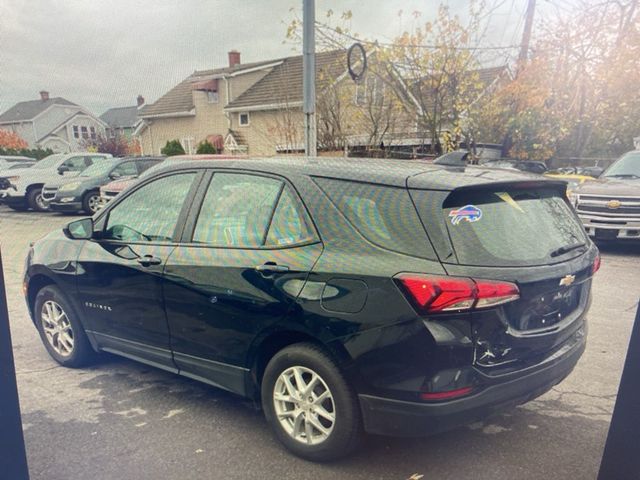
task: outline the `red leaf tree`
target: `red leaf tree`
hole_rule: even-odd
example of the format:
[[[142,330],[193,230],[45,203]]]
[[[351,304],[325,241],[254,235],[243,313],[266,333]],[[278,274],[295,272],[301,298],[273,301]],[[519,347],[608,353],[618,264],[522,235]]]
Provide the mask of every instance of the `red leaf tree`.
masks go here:
[[[28,143],[23,139],[16,133],[11,131],[5,130],[0,129],[0,148],[16,150],[28,148]]]

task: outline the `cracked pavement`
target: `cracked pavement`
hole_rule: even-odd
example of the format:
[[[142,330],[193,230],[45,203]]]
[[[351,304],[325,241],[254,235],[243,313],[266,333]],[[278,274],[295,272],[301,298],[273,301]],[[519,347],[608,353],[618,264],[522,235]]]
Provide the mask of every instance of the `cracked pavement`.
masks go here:
[[[105,355],[97,365],[79,371],[58,367],[47,354],[29,318],[21,292],[23,262],[29,243],[75,218],[54,214],[16,213],[0,205],[0,237],[26,445],[32,480],[109,479],[234,479],[259,478],[332,479],[487,479],[596,478],[640,292],[640,244],[601,245],[603,265],[595,280],[587,350],[573,373],[544,396],[504,414],[448,433],[421,439],[367,438],[362,449],[353,457],[333,464],[312,464],[289,455],[272,437],[261,414],[245,400],[209,386],[115,356]]]

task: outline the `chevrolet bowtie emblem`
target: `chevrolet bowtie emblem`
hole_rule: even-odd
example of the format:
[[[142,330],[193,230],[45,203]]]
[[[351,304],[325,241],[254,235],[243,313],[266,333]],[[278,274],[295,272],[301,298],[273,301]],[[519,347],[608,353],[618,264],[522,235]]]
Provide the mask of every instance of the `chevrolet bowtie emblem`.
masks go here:
[[[620,208],[621,204],[622,203],[618,200],[616,200],[614,199],[607,202],[606,206],[610,209],[616,209]]]
[[[576,275],[567,275],[561,279],[560,280],[559,285],[562,286],[569,286],[574,283],[576,277],[574,276]]]

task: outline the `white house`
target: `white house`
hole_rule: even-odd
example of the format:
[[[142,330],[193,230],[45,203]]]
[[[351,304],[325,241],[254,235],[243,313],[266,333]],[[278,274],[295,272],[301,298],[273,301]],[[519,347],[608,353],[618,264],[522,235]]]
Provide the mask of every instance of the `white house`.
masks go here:
[[[39,100],[19,102],[5,112],[0,115],[0,129],[12,131],[16,133],[28,143],[30,148],[49,148],[56,152],[66,152],[83,150],[82,141],[91,138],[95,138],[99,135],[104,135],[107,124],[83,107],[60,97],[50,98],[48,91],[41,91]]]

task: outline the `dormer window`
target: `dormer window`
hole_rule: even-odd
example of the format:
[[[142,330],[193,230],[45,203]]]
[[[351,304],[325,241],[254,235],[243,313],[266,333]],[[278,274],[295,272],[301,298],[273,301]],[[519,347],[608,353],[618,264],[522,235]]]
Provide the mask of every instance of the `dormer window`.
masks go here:
[[[217,91],[208,90],[207,92],[206,90],[208,104],[209,103],[218,103],[219,101],[219,95]]]

